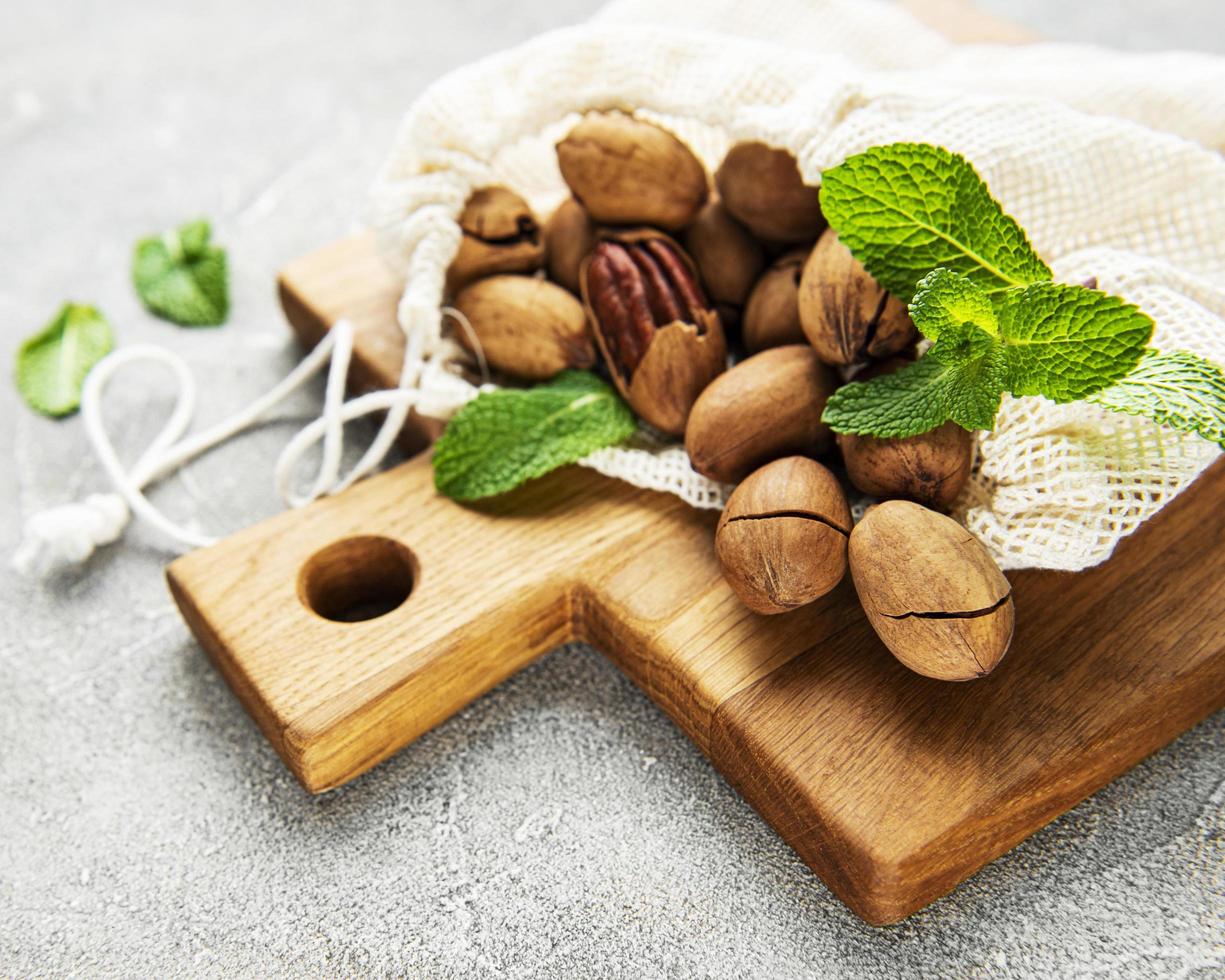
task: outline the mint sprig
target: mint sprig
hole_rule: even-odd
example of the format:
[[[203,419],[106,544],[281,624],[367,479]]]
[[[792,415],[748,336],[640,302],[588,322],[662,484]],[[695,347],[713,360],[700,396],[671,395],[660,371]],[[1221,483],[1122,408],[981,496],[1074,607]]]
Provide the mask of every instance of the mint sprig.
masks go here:
[[[1134,371],[1115,384],[1089,396],[1088,400],[1116,412],[1149,418],[1161,425],[1196,434],[1208,440],[1225,446],[1225,374],[1220,367],[1190,352],[1178,351],[1163,353],[1149,350]]]
[[[919,280],[935,268],[946,268],[966,277],[990,293],[1052,278],[1050,269],[1035,252],[1019,224],[1002,210],[975,169],[962,157],[936,145],[897,143],[870,149],[823,173],[820,197],[823,213],[842,241],[880,284],[899,298],[911,297]]]
[[[1225,432],[1225,376],[1218,367],[1185,351],[1159,355],[1146,349],[1155,328],[1150,317],[1122,299],[1088,287],[1056,283],[1015,220],[1005,214],[973,167],[963,158],[939,147],[901,142],[860,153],[822,175],[822,207],[833,229],[870,273],[895,295],[913,296],[909,311],[918,330],[934,344],[919,361],[887,376],[844,386],[829,399],[823,418],[836,431],[889,438],[916,435],[951,419],[967,429],[991,429],[1003,395],[1041,396],[1059,403],[1088,399],[1115,411],[1141,415],[1220,443]]]
[[[950,419],[967,429],[991,429],[1004,391],[1016,396],[1041,395],[1058,402],[1075,401],[1124,377],[1140,361],[1153,329],[1151,318],[1121,299],[1081,287],[1042,282],[1006,290],[992,297],[968,278],[941,268],[923,278],[909,310],[918,330],[936,344],[915,364],[895,373],[838,389],[827,405],[825,419],[835,430],[893,438],[919,434]]]
[[[16,356],[16,383],[21,396],[31,408],[43,414],[56,417],[72,414],[79,408],[82,385],[90,369],[113,348],[113,337],[109,323],[95,307],[66,302],[44,328],[24,341]]]
[[[565,371],[548,382],[529,389],[502,389],[481,394],[456,413],[435,445],[433,463],[436,490],[456,500],[469,501],[500,494],[559,467],[577,461],[593,451],[626,440],[638,427],[633,413],[611,386],[589,372]]]
[[[1006,291],[996,297],[1000,336],[1007,349],[1007,390],[1015,396],[1040,395],[1059,403],[1077,401],[1126,376],[1139,362],[1153,333],[1153,322],[1148,315],[1118,297],[1082,287],[1048,282]]]
[[[132,273],[134,286],[142,302],[149,311],[159,317],[183,326],[212,326],[222,324],[228,315],[229,303],[227,258],[224,250],[210,243],[211,225],[202,219],[187,223],[176,230],[144,239],[138,243],[134,251]]]
[[[961,365],[951,365],[929,355],[892,373],[877,377],[868,382],[855,382],[842,386],[829,399],[822,418],[834,431],[887,438],[904,438],[924,433],[952,419],[967,429],[981,428],[993,420],[1000,403],[999,385],[981,380],[993,370],[992,364],[974,360]]]

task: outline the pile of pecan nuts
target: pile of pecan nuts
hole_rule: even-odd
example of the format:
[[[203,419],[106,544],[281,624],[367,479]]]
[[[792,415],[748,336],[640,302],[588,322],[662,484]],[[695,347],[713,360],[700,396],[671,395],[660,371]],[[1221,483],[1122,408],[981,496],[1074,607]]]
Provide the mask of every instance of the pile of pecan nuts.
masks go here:
[[[524,199],[502,186],[475,191],[462,213],[463,242],[448,274],[448,294],[466,322],[456,338],[493,369],[513,379],[541,382],[566,369],[603,368],[640,419],[662,432],[683,438],[695,471],[736,485],[717,527],[715,549],[729,583],[748,608],[763,614],[783,613],[812,602],[838,586],[848,566],[868,618],[888,648],[907,666],[932,678],[964,680],[990,673],[1012,641],[1014,613],[1009,584],[979,540],[942,512],[956,499],[971,473],[974,437],[952,422],[915,438],[887,439],[833,433],[820,419],[827,399],[842,382],[888,372],[916,356],[917,335],[904,301],[885,292],[825,224],[816,188],[806,185],[791,153],[756,142],[734,144],[712,178],[689,146],[659,125],[617,112],[589,114],[556,145],[559,169],[572,194],[541,228]],[[813,458],[836,454],[852,486],[881,501],[854,527],[840,478]]]

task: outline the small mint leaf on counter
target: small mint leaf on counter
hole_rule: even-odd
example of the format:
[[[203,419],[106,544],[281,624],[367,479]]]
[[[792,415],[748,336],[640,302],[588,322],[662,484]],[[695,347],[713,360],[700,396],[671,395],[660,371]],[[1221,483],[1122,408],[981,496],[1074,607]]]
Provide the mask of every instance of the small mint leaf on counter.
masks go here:
[[[1060,403],[1079,400],[1120,380],[1137,366],[1153,333],[1153,321],[1147,314],[1120,298],[1080,286],[1051,283],[1038,283],[997,294],[994,298],[1000,333],[1007,353],[1006,389],[1016,396],[1040,395]]]
[[[223,323],[228,315],[229,303],[227,257],[224,250],[210,243],[211,227],[207,221],[201,219],[187,223],[174,231],[143,239],[134,250],[132,273],[134,286],[144,306],[155,315],[183,326],[215,326]]]
[[[113,336],[109,323],[95,307],[66,302],[51,321],[40,331],[23,342],[16,358],[16,385],[25,402],[34,410],[49,416],[58,417],[71,414],[79,408],[82,385],[90,369],[113,348]]]
[[[469,501],[504,493],[535,477],[578,460],[596,450],[624,441],[638,429],[634,414],[611,386],[589,372],[567,371],[548,382],[529,389],[501,389],[480,394],[456,413],[435,445],[433,461],[436,490],[456,500]]]
[[[208,221],[203,219],[197,219],[180,227],[177,232],[178,243],[182,253],[187,259],[194,260],[204,257],[208,250],[211,233],[211,227]]]
[[[1161,425],[1196,434],[1209,441],[1225,446],[1225,374],[1219,366],[1188,351],[1161,352],[1148,351],[1133,371],[1111,386],[1088,396],[1088,400],[1112,411],[1148,418]]]
[[[1034,250],[1020,225],[1003,211],[976,170],[964,158],[941,147],[926,144],[896,143],[868,149],[823,173],[820,197],[822,211],[840,239],[878,282],[897,297],[912,296],[919,281],[933,269],[946,268],[967,277],[989,293],[1052,278],[1051,271]]]

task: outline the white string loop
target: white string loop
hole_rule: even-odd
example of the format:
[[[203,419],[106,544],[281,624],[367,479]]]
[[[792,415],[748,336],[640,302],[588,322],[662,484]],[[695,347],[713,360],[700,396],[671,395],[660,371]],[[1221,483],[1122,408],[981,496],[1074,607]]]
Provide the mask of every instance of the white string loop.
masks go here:
[[[216,538],[171,520],[145,496],[145,488],[194,458],[247,429],[328,365],[323,414],[299,431],[283,449],[275,466],[275,487],[288,506],[299,507],[323,495],[339,492],[381,463],[408,413],[422,397],[414,386],[375,392],[345,402],[345,384],[353,348],[353,326],[348,320],[338,321],[319,343],[281,382],[237,413],[198,433],[184,437],[196,409],[197,385],[188,365],[176,353],[151,345],[136,345],[115,351],[98,363],[85,380],[81,400],[81,414],[88,440],[115,490],[33,514],[25,523],[23,541],[14,558],[14,565],[25,574],[45,575],[86,561],[97,547],[117,540],[133,516],[152,526],[179,549],[209,545]],[[131,469],[125,469],[106,430],[102,405],[108,385],[118,372],[137,363],[161,366],[172,373],[177,392],[174,409],[163,427]],[[345,423],[376,412],[388,412],[377,438],[351,472],[341,474]],[[319,441],[323,448],[318,472],[306,493],[294,491],[293,475],[303,456]],[[456,406],[471,397],[471,386],[456,377],[462,388],[453,391]],[[431,359],[424,362],[424,371],[442,371]]]

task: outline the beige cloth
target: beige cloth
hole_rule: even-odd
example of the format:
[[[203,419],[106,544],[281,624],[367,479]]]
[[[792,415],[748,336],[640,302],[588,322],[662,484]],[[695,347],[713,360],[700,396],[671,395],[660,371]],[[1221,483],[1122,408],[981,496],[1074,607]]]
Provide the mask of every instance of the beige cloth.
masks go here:
[[[793,150],[809,182],[853,152],[899,139],[938,143],[967,155],[1063,282],[1096,277],[1102,287],[1140,305],[1156,319],[1155,347],[1185,348],[1225,364],[1225,160],[1225,59],[1187,53],[1134,55],[1070,45],[954,46],[894,5],[867,0],[721,0],[699,4],[677,0],[620,0],[603,9],[591,23],[550,33],[453,73],[432,86],[409,110],[394,151],[374,191],[374,218],[386,256],[408,277],[399,321],[434,367],[456,356],[440,317],[444,272],[461,239],[455,220],[471,189],[492,182],[508,183],[545,214],[565,196],[552,147],[584,110],[622,107],[673,127],[712,168],[733,140],[758,139]],[[1006,399],[994,431],[980,439],[979,464],[955,512],[1006,567],[1085,568],[1108,558],[1116,543],[1188,485],[1220,452],[1213,444],[1086,404],[1058,406],[1038,398]],[[644,438],[634,446],[598,451],[583,463],[620,479],[677,494],[696,506],[719,507],[727,490],[691,471],[682,447]],[[444,418],[476,391],[449,382],[445,389],[424,392],[430,412]]]

